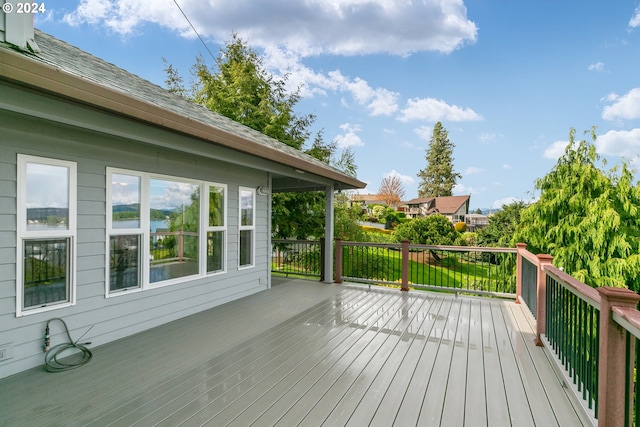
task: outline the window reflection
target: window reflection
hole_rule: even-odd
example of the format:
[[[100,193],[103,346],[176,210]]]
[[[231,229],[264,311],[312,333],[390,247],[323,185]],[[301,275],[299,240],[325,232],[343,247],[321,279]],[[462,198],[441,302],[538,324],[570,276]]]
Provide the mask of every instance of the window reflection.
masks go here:
[[[115,173],[112,174],[111,193],[112,217],[112,228],[117,229],[140,228],[140,177]]]
[[[192,275],[198,274],[199,241],[198,231],[199,225],[199,209],[200,185],[191,183],[159,179],[150,179],[150,282],[157,282]]]
[[[249,190],[240,190],[241,221],[241,226],[249,226],[253,225],[253,209],[254,205],[253,196],[253,191]]]
[[[69,167],[34,163],[28,162],[26,166],[26,221],[27,230],[69,229]]]

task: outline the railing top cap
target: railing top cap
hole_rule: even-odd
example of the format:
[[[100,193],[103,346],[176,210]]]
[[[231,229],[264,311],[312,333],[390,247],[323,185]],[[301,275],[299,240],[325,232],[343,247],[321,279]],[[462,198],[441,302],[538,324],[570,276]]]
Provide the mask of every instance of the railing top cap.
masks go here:
[[[607,298],[609,300],[614,300],[620,302],[628,301],[630,303],[637,303],[640,299],[640,295],[628,289],[623,288],[605,287],[596,288],[597,292],[603,297]]]

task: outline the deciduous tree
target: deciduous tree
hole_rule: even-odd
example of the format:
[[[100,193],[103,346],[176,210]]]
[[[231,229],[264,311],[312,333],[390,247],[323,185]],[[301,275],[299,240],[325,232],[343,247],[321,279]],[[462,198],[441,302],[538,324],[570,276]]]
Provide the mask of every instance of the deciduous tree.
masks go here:
[[[420,197],[430,197],[451,196],[453,188],[461,175],[454,171],[452,154],[454,145],[449,139],[447,130],[443,127],[441,122],[437,122],[434,127],[428,148],[426,152],[427,167],[421,170],[417,175],[421,180],[419,184],[418,193]]]
[[[397,207],[400,203],[405,194],[404,186],[402,182],[398,176],[394,175],[390,175],[383,178],[378,191],[378,195],[381,196],[386,205],[393,207]]]
[[[528,249],[535,253],[547,253],[554,256],[554,265],[563,267],[569,274],[592,286],[605,286],[628,287],[637,292],[640,288],[640,189],[627,165],[623,163],[609,170],[604,170],[606,162],[601,162],[595,147],[596,135],[594,127],[591,131],[592,142],[575,141],[575,129],[570,131],[568,144],[564,154],[548,174],[537,181],[535,186],[540,192],[539,200],[522,211],[520,223],[516,230],[515,240],[527,243]]]

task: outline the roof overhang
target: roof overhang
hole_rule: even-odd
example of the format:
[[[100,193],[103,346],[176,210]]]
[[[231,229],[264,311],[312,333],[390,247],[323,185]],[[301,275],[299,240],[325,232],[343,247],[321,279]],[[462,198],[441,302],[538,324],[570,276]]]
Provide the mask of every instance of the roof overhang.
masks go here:
[[[293,155],[273,147],[258,143],[250,138],[198,121],[119,91],[103,86],[28,57],[26,54],[0,47],[0,79],[30,90],[82,105],[86,107],[157,127],[191,137],[209,144],[213,144],[290,167],[291,175],[274,176],[272,180],[273,191],[309,191],[325,189],[330,185],[339,190],[364,188],[366,184],[353,177],[311,159],[307,160],[298,155]]]

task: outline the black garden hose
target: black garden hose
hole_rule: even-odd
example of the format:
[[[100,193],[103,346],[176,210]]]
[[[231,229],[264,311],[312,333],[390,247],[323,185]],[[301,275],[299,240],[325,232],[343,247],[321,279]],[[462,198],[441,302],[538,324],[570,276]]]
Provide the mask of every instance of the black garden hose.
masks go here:
[[[90,361],[92,357],[92,352],[84,346],[91,343],[90,342],[79,344],[73,341],[71,337],[67,326],[63,319],[59,318],[52,318],[46,323],[44,351],[46,351],[45,358],[45,369],[49,372],[61,372],[77,368],[84,365]],[[55,320],[60,321],[64,326],[68,338],[68,342],[56,345],[56,346],[49,348],[50,339],[49,332],[49,323]],[[68,357],[71,357],[67,360],[64,360]]]

